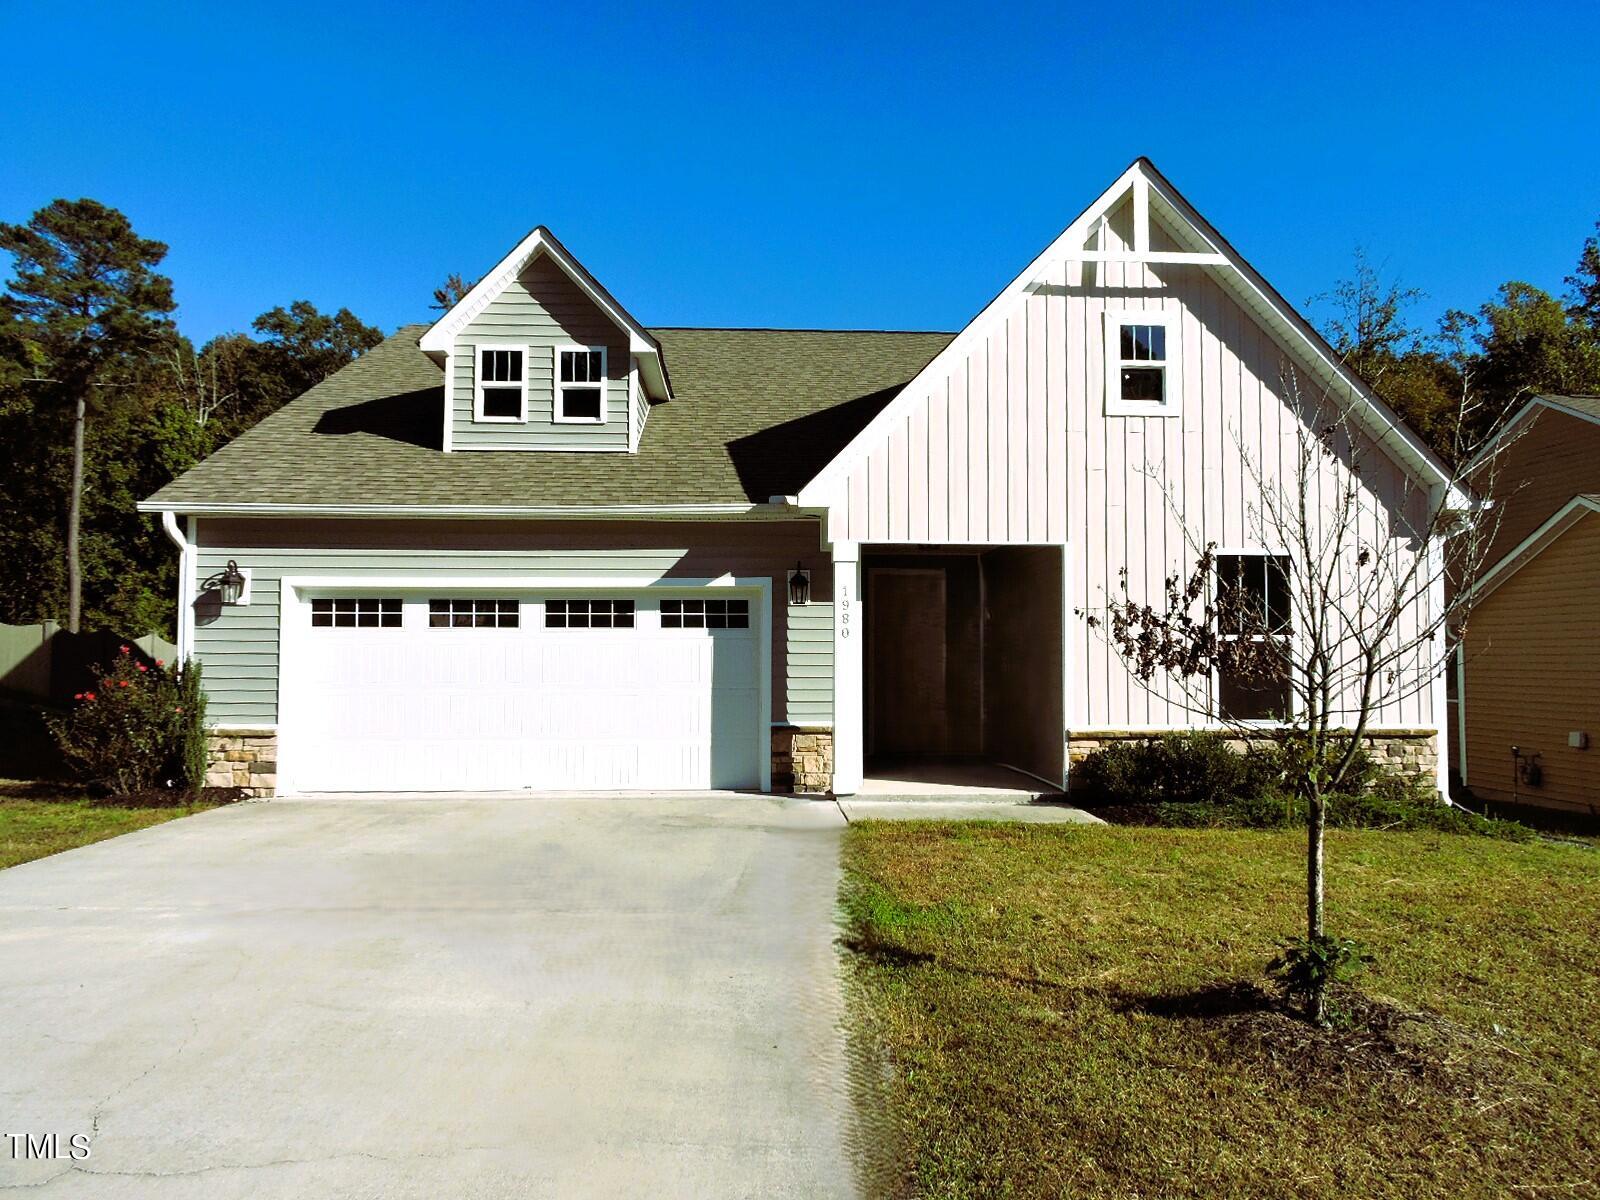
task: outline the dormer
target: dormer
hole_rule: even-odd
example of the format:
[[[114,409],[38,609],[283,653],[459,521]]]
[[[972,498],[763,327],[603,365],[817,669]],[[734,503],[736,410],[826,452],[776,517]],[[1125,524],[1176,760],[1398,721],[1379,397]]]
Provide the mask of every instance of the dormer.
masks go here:
[[[670,382],[660,345],[543,226],[535,229],[423,335],[419,347],[444,368],[444,450],[636,452],[651,405],[671,399]]]

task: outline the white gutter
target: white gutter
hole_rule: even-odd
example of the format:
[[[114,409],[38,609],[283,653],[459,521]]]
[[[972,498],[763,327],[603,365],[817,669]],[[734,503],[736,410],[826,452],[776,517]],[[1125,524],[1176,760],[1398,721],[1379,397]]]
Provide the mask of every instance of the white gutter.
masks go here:
[[[179,664],[187,662],[191,653],[193,604],[194,544],[178,524],[177,515],[173,510],[161,510],[161,522],[164,530],[180,551],[178,587],[178,609],[175,621]]]
[[[138,511],[152,513],[180,513],[208,516],[273,516],[437,518],[659,519],[708,517],[717,518],[741,517],[768,518],[791,515],[769,504],[599,505],[570,506],[325,504],[145,502],[137,504]]]

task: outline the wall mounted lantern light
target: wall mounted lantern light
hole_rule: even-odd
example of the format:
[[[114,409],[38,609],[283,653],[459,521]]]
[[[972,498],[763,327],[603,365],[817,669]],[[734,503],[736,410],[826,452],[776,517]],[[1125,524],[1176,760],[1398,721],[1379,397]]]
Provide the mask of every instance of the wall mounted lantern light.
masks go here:
[[[789,573],[788,578],[789,598],[792,606],[803,606],[809,603],[810,593],[810,571],[805,569],[801,563],[797,562],[796,568]]]
[[[229,605],[238,605],[245,597],[248,584],[247,576],[239,568],[235,560],[230,559],[227,563],[225,570],[217,577],[217,583],[222,603]]]

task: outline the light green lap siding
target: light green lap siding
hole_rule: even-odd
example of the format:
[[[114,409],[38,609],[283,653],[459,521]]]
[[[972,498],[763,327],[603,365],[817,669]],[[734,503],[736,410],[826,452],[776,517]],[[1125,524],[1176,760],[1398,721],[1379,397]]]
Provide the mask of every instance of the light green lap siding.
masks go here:
[[[558,268],[542,255],[527,267],[457,338],[454,362],[452,424],[452,448],[456,450],[493,450],[628,449],[628,385],[629,349],[627,336]],[[606,423],[602,425],[554,424],[554,347],[560,344],[603,345],[607,348]],[[475,422],[474,411],[477,359],[474,347],[491,344],[528,346],[528,421],[524,424]]]
[[[219,573],[231,557],[251,572],[251,604],[208,612],[197,607],[194,646],[205,672],[209,720],[217,725],[261,725],[277,723],[280,580],[286,576],[389,576],[419,572],[481,581],[500,576],[527,578],[589,576],[650,581],[666,575],[684,578],[765,577],[771,580],[773,608],[772,719],[776,723],[827,724],[831,718],[832,668],[831,605],[819,603],[792,610],[787,603],[787,573],[798,558],[813,571],[813,594],[832,595],[826,560],[819,555],[815,525],[789,524],[623,527],[611,524],[400,522],[276,522],[204,520],[200,521],[199,579]]]
[[[811,603],[803,608],[789,608],[785,663],[789,722],[798,725],[831,725],[833,676],[833,605],[829,603]]]

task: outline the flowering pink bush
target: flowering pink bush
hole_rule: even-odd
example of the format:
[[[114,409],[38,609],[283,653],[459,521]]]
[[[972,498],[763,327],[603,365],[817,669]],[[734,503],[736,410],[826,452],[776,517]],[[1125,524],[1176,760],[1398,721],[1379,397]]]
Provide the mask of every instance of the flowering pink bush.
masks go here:
[[[166,670],[158,661],[154,670],[136,659],[128,646],[123,646],[94,689],[75,694],[71,710],[48,721],[67,764],[80,779],[124,794],[167,785],[195,791],[202,784],[205,767],[204,707],[197,666],[183,672]]]

